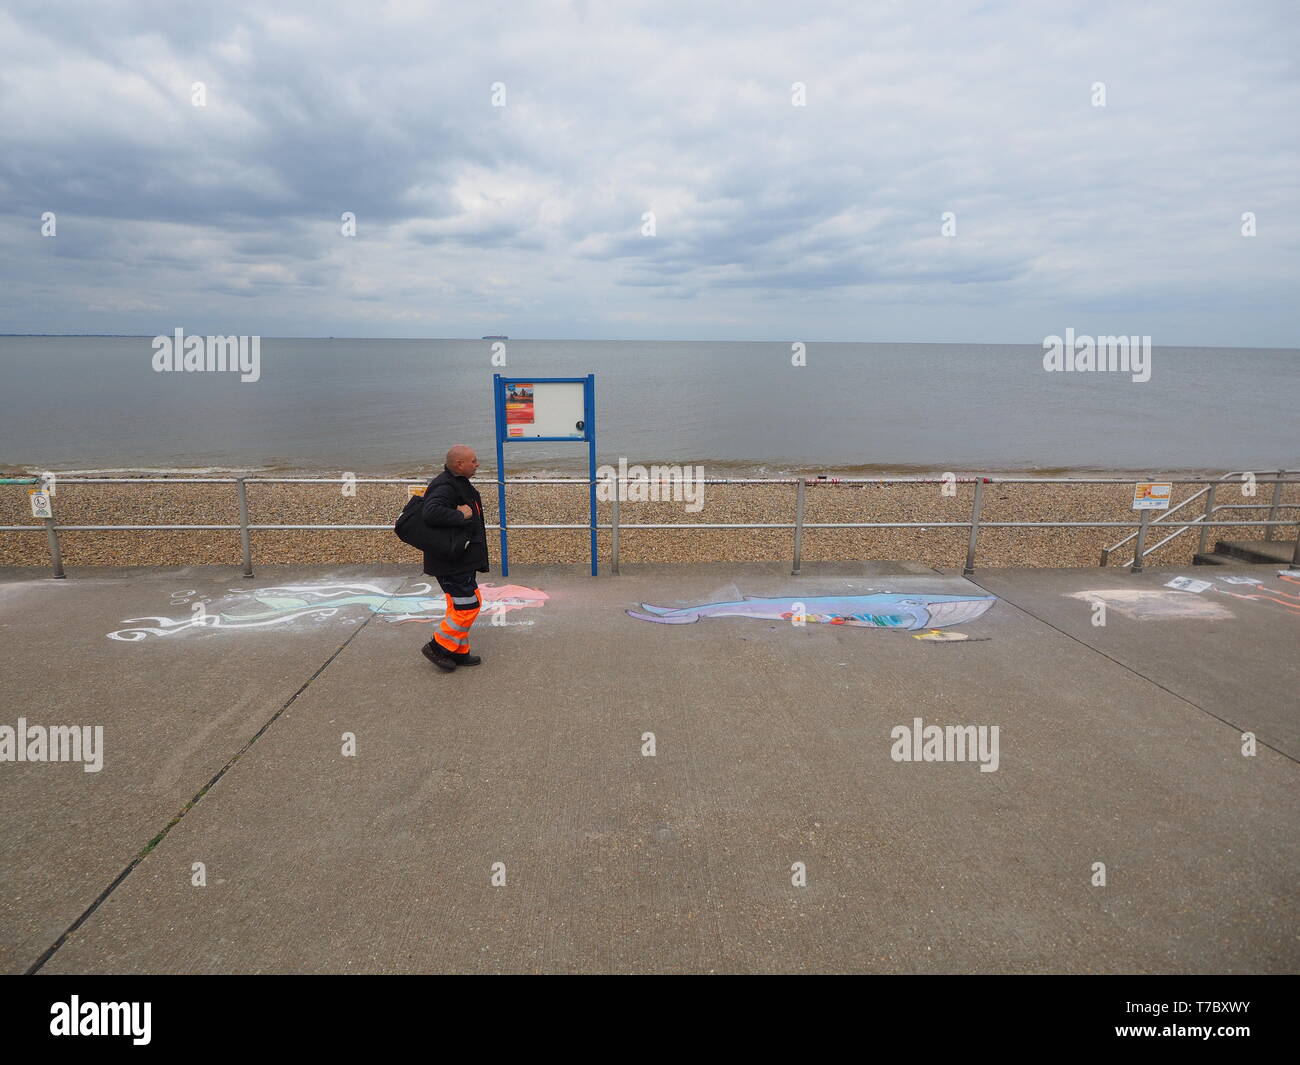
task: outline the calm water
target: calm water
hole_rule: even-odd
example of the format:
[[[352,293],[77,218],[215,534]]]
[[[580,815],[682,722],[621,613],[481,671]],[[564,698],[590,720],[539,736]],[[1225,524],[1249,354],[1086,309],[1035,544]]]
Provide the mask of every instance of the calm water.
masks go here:
[[[1223,470],[1300,467],[1300,350],[1155,348],[1150,382],[1134,383],[1121,373],[1045,373],[1038,345],[807,344],[807,366],[791,367],[789,343],[509,341],[507,374],[523,377],[597,375],[598,461],[703,463],[714,476],[812,471]],[[495,465],[488,341],[262,339],[260,382],[242,384],[233,373],[155,373],[150,338],[0,338],[0,463],[42,470],[237,468],[406,473],[438,466],[448,445],[463,441],[479,451],[485,470]],[[508,445],[508,470],[584,470],[586,453],[579,444]]]

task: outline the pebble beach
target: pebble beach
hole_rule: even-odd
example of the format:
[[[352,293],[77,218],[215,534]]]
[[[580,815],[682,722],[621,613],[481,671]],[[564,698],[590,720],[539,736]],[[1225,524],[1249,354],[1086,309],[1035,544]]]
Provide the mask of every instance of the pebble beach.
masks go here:
[[[406,485],[345,484],[337,480],[311,484],[247,484],[251,524],[377,524],[380,530],[253,530],[251,534],[253,564],[409,563],[418,568],[420,555],[397,539],[390,529],[407,496]],[[620,556],[621,564],[791,560],[793,552],[792,529],[635,529],[636,524],[794,523],[795,484],[705,485],[702,509],[688,513],[683,502],[622,502]],[[152,483],[88,484],[61,479],[53,503],[58,525],[239,524],[238,498],[235,484]],[[589,549],[586,485],[510,483],[508,490],[511,565],[586,563]],[[59,535],[64,567],[218,564],[240,565],[240,532],[234,530],[64,531]],[[969,521],[974,485],[960,482],[949,497],[938,483],[878,484],[816,483],[806,487],[806,523]],[[985,484],[981,521],[1134,521],[1131,482],[1113,485],[1014,484]],[[927,527],[895,529],[805,529],[802,556],[805,561],[906,560],[943,568],[960,567],[966,554],[967,529]],[[976,566],[1097,567],[1101,550],[1128,534],[1126,529],[982,528]],[[0,566],[48,566],[49,550],[42,524],[31,516],[26,485],[0,485],[0,525],[34,525],[42,531],[0,533]],[[1192,530],[1148,557],[1147,565],[1190,565],[1199,540]],[[1246,497],[1235,481],[1217,490],[1218,503],[1270,504],[1274,490],[1262,476],[1255,497]],[[476,479],[489,526],[497,521],[497,489],[488,472]],[[1209,541],[1263,538],[1261,528],[1229,527],[1212,530]],[[1174,485],[1173,505],[1198,491],[1199,485]],[[602,530],[597,538],[602,563],[609,559],[610,533]],[[1283,486],[1283,502],[1300,503],[1300,484]],[[528,530],[527,524],[584,525],[576,530]],[[1295,541],[1297,527],[1277,527],[1275,539]],[[496,570],[499,538],[489,529],[489,547]],[[411,475],[409,484],[426,484],[434,470]],[[600,502],[597,520],[609,523],[610,504]],[[1172,518],[1166,532],[1152,532],[1149,546],[1178,526]],[[1202,513],[1203,499],[1186,508],[1188,518]],[[1115,566],[1130,558],[1121,548],[1110,559]],[[300,471],[276,476],[338,476]],[[1247,518],[1267,517],[1267,511],[1241,512]],[[1280,517],[1294,518],[1300,511],[1283,510]]]

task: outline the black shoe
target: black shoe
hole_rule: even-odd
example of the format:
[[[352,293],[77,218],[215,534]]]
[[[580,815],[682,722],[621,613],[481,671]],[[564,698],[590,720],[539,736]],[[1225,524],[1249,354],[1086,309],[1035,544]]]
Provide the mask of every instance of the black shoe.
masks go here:
[[[479,664],[481,660],[480,656],[467,653],[457,654],[453,656],[457,665],[471,666]]]
[[[454,657],[436,644],[430,643],[422,646],[421,653],[439,668],[450,672],[456,669],[457,663]]]

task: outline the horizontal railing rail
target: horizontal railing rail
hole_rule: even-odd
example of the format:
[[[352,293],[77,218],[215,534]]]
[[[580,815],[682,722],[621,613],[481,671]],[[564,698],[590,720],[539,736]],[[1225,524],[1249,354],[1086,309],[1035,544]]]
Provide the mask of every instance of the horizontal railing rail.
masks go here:
[[[1157,524],[1146,510],[1138,521],[987,521],[980,518],[985,485],[1132,485],[1133,478],[1005,477],[874,477],[704,478],[691,484],[795,486],[796,493],[794,522],[672,523],[622,523],[620,492],[610,497],[610,521],[593,523],[596,530],[611,533],[610,564],[617,574],[622,530],[676,530],[777,529],[794,531],[793,574],[800,573],[803,533],[807,529],[966,529],[969,535],[962,573],[973,574],[981,529],[1122,528],[1135,530],[1101,553],[1104,567],[1111,552],[1136,537],[1135,555],[1126,565],[1138,573],[1146,556],[1193,527],[1200,530],[1202,551],[1209,528],[1261,526],[1270,540],[1276,526],[1300,525],[1300,518],[1279,519],[1280,510],[1300,509],[1300,503],[1281,502],[1282,486],[1300,482],[1282,469],[1267,481],[1275,486],[1271,504],[1215,504],[1213,491],[1236,472],[1213,478],[1181,478],[1169,483],[1208,486],[1164,513],[1163,518],[1203,496],[1207,497],[1206,511],[1148,549],[1144,543],[1148,531]],[[238,524],[163,524],[62,525],[52,516],[39,525],[0,525],[0,532],[47,532],[53,577],[64,577],[58,533],[86,531],[239,531],[244,577],[253,577],[251,533],[261,531],[349,530],[356,531],[392,530],[392,524],[344,523],[257,523],[249,520],[247,486],[251,484],[413,484],[413,478],[355,477],[146,477],[135,478],[59,477],[56,485],[97,484],[220,484],[236,486],[240,518]],[[806,489],[812,485],[973,484],[974,488],[970,517],[964,521],[854,522],[810,522],[806,520]],[[483,477],[479,483],[510,486],[636,483],[649,489],[673,485],[673,480],[648,481],[638,478],[509,478],[502,481]],[[509,530],[591,530],[593,522],[552,524],[506,523]],[[1261,520],[1213,520],[1218,511],[1268,509],[1269,518]],[[1292,562],[1300,565],[1300,527]],[[667,500],[639,499],[635,502],[661,502]],[[491,522],[486,528],[499,529],[501,525]]]

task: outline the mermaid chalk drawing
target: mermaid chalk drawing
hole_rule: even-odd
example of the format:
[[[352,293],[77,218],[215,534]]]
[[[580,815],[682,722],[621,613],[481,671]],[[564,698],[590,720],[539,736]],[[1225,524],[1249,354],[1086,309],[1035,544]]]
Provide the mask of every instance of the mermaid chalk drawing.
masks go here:
[[[987,612],[997,600],[995,596],[983,596],[880,592],[865,595],[825,596],[745,597],[741,600],[670,609],[643,603],[640,611],[628,610],[627,614],[635,619],[663,624],[685,624],[697,622],[703,618],[738,617],[777,621],[801,620],[813,623],[902,630],[939,629],[977,619]],[[796,616],[790,609],[796,604],[803,604],[803,614]]]
[[[171,593],[171,606],[190,609],[190,616],[173,619],[159,616],[124,619],[123,625],[133,626],[109,633],[107,638],[134,643],[150,636],[168,636],[195,628],[233,630],[257,629],[288,624],[305,617],[330,618],[349,608],[362,608],[390,623],[418,622],[431,623],[441,620],[446,610],[445,598],[424,582],[401,594],[390,593],[373,584],[340,584],[279,586],[250,591],[235,589],[215,607],[200,598],[191,603],[198,593],[193,590]],[[548,597],[545,592],[519,585],[481,586],[484,614],[501,615],[523,609],[541,607]],[[494,621],[497,625],[532,625],[532,621]]]

